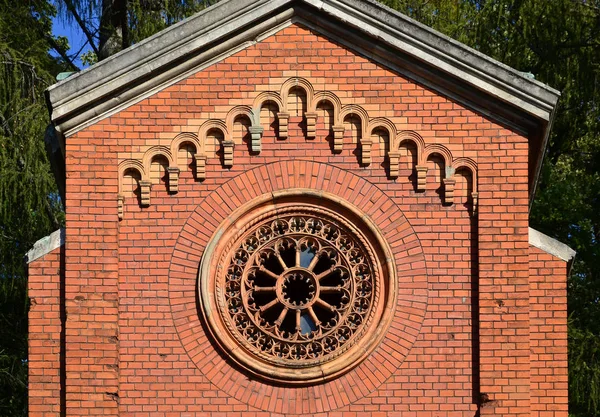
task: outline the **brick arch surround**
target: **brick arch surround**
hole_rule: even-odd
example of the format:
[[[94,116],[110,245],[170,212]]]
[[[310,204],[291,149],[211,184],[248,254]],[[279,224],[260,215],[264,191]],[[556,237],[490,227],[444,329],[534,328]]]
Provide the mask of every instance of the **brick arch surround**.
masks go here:
[[[395,373],[406,357],[418,335],[425,316],[428,298],[426,267],[424,254],[416,234],[402,212],[383,191],[367,181],[349,172],[323,163],[296,160],[272,163],[245,172],[229,181],[203,199],[189,218],[180,234],[175,246],[169,272],[169,294],[170,306],[178,336],[190,359],[208,380],[225,393],[257,409],[278,413],[311,414],[333,410],[355,402],[372,392]],[[326,383],[285,389],[259,380],[251,379],[221,353],[209,335],[203,322],[198,299],[198,269],[203,253],[213,234],[230,213],[255,198],[289,188],[310,189],[335,195],[359,209],[378,227],[391,249],[397,271],[398,289],[395,310],[390,326],[383,340],[367,358],[347,373]]]

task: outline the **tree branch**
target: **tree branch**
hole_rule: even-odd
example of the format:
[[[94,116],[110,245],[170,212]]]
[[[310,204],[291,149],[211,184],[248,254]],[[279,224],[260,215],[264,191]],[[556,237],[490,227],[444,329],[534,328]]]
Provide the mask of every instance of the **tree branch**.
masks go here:
[[[72,54],[73,57],[79,57],[79,56],[83,50],[89,42],[86,41],[81,47],[75,54]]]
[[[60,46],[52,36],[48,34],[44,34],[44,36],[50,45],[63,59],[74,71],[80,71],[80,68],[76,66],[66,53]]]
[[[95,44],[93,34],[89,30],[80,16],[73,4],[72,0],[64,0],[65,3],[68,10],[73,16],[85,35],[90,45],[96,54],[98,54],[98,50]]]

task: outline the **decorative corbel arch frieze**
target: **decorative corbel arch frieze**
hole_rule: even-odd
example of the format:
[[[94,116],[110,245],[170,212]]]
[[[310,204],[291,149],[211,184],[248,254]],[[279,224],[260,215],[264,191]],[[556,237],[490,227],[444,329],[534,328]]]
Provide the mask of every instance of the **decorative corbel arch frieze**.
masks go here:
[[[395,124],[389,119],[382,117],[371,118],[364,108],[356,104],[343,105],[339,97],[330,91],[316,91],[308,80],[298,77],[293,77],[283,82],[279,92],[273,91],[263,92],[257,95],[251,105],[234,105],[227,113],[224,119],[210,119],[201,124],[197,134],[185,132],[174,137],[169,146],[153,146],[146,151],[141,161],[129,159],[122,162],[119,166],[119,219],[123,216],[123,177],[127,169],[134,169],[139,175],[139,184],[141,191],[141,206],[150,205],[151,175],[151,166],[153,159],[159,156],[167,159],[168,191],[175,194],[178,190],[178,182],[180,170],[188,168],[184,164],[180,164],[177,158],[182,145],[190,143],[195,161],[195,176],[198,181],[206,178],[206,162],[209,157],[213,157],[218,146],[222,146],[223,158],[222,164],[226,168],[232,168],[235,143],[234,133],[236,120],[242,116],[249,120],[250,145],[251,155],[261,153],[264,128],[261,124],[261,110],[268,101],[277,107],[278,138],[283,140],[288,138],[288,123],[290,116],[287,106],[290,91],[295,88],[301,88],[306,95],[306,110],[303,114],[306,120],[306,139],[315,138],[320,105],[325,102],[329,104],[332,112],[329,128],[333,135],[333,153],[342,152],[345,119],[349,116],[359,118],[361,127],[355,145],[361,147],[360,166],[369,166],[372,162],[372,148],[376,132],[382,130],[386,131],[388,136],[382,147],[382,156],[387,155],[389,163],[389,178],[394,179],[399,177],[399,163],[402,156],[400,151],[406,142],[411,143],[416,149],[416,162],[414,166],[417,176],[416,192],[425,191],[427,172],[427,158],[434,153],[443,157],[445,170],[443,180],[445,205],[454,203],[455,171],[465,169],[469,171],[473,181],[471,194],[474,213],[477,206],[477,165],[468,158],[453,159],[451,152],[445,146],[438,144],[425,145],[425,140],[415,131],[398,131]],[[209,149],[207,139],[212,130],[218,131],[215,149]]]

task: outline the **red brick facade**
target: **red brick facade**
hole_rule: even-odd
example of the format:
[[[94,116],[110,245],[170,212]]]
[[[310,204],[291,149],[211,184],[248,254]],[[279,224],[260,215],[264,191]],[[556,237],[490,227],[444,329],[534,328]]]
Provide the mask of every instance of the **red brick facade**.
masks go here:
[[[566,307],[566,262],[528,244],[528,138],[450,99],[357,54],[296,23],[67,138],[66,155],[66,244],[30,264],[30,414],[38,416],[143,416],[431,416],[567,416]],[[294,387],[271,384],[249,376],[227,358],[210,337],[198,303],[198,270],[202,255],[216,228],[237,208],[265,194],[291,189],[312,189],[338,196],[360,210],[374,222],[392,249],[398,277],[398,294],[393,318],[384,339],[366,359],[343,375],[325,383]],[[262,92],[281,92],[279,110],[261,110],[261,152],[251,152],[251,135],[243,124],[231,123],[232,152],[229,156],[226,141],[202,127],[207,120],[226,120],[234,106],[253,106]],[[314,139],[307,134],[306,100],[322,91],[339,98],[340,109],[357,106],[345,116],[341,153],[336,151],[328,110],[317,107]],[[395,125],[397,141],[373,134],[370,161],[363,159],[368,151],[363,128],[380,117]],[[289,95],[286,80],[307,81],[315,91]],[[205,140],[205,172],[199,172],[194,139]],[[287,138],[283,138],[277,115],[285,105],[290,113]],[[397,176],[388,171],[396,150],[399,156]],[[423,177],[416,166],[428,167]],[[61,271],[59,253],[65,254]],[[419,181],[427,180],[421,192]]]
[[[567,273],[565,262],[535,247],[530,246],[529,257],[530,334],[531,396],[531,407],[532,415],[541,416],[567,415],[568,406],[567,332],[567,287],[565,277]]]

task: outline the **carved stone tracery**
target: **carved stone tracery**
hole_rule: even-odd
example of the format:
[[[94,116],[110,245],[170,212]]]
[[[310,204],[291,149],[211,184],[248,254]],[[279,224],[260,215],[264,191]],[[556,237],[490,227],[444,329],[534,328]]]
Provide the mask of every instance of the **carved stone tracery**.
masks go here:
[[[229,255],[224,282],[227,316],[238,335],[253,351],[266,359],[281,363],[319,359],[336,354],[339,349],[360,335],[370,315],[373,299],[378,288],[373,258],[352,232],[329,220],[300,212],[262,221],[241,238]]]
[[[382,247],[372,245],[374,241],[355,225],[356,219],[350,221],[338,213],[323,207],[295,203],[285,207],[266,211],[258,210],[251,220],[245,219],[243,225],[234,225],[230,231],[218,235],[219,241],[214,243],[217,253],[209,253],[203,263],[213,262],[214,270],[202,265],[201,280],[209,280],[201,288],[204,310],[216,340],[228,351],[232,351],[242,366],[264,378],[295,383],[309,383],[334,377],[358,364],[374,346],[376,337],[369,337],[386,323],[380,323],[383,312],[391,307],[389,265],[381,259]]]

